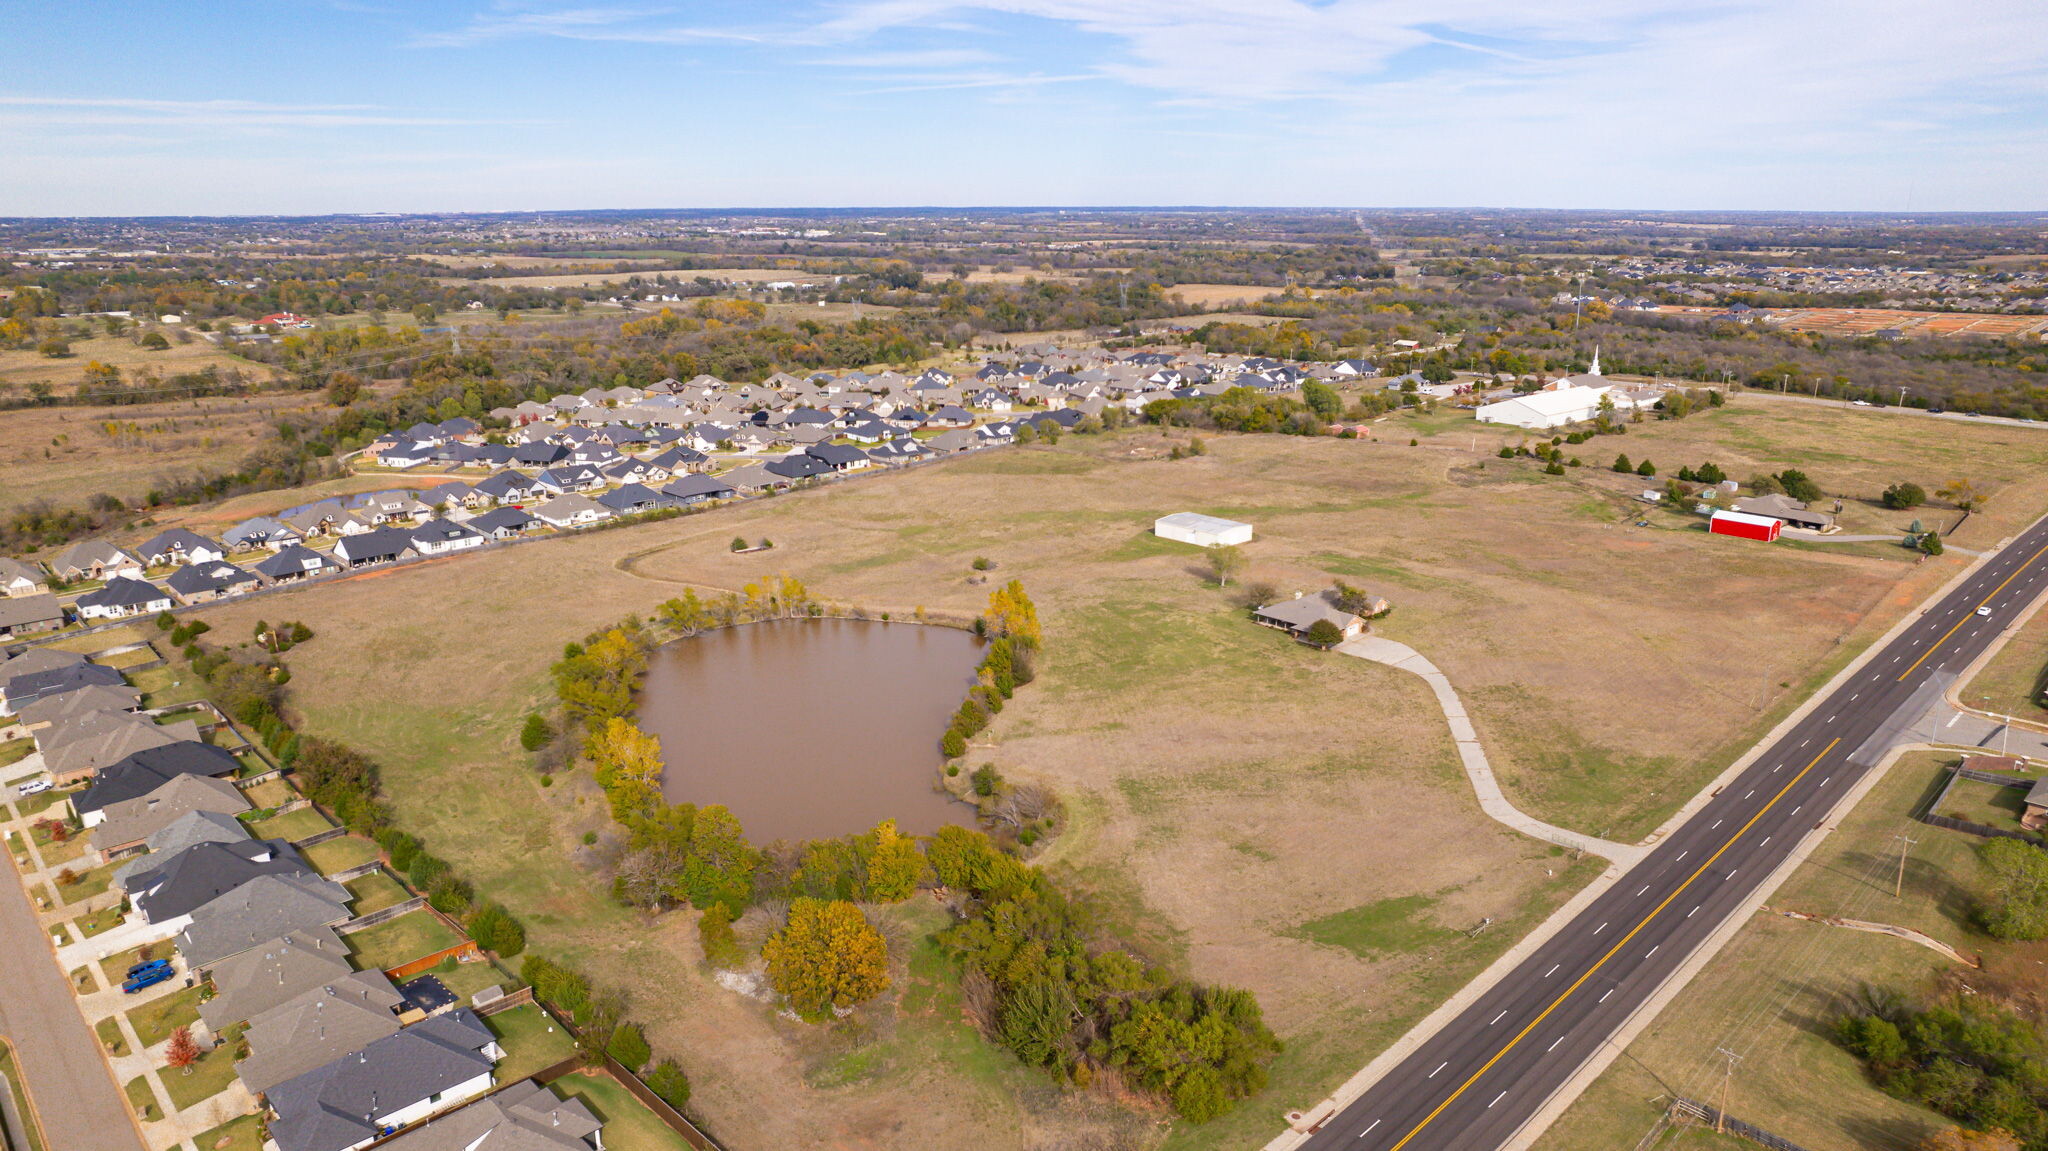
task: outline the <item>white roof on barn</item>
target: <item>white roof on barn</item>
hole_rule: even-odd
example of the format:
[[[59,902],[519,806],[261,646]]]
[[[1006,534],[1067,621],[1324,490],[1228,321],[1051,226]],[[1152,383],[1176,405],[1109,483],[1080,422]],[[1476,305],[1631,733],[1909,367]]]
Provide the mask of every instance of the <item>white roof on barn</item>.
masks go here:
[[[1169,526],[1182,530],[1217,534],[1240,528],[1247,528],[1251,525],[1198,513],[1184,512],[1161,517],[1155,523],[1155,530],[1161,526]]]

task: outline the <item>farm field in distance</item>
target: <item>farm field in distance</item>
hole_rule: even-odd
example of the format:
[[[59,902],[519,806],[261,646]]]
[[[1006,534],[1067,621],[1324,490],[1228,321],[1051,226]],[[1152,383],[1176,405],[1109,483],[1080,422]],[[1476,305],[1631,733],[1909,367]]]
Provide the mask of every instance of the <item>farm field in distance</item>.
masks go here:
[[[221,635],[245,633],[258,616],[304,616],[321,635],[291,655],[293,702],[311,733],[339,737],[376,755],[403,821],[527,921],[534,947],[677,1010],[650,1021],[658,1046],[689,1054],[698,1108],[737,1147],[888,1141],[1018,1148],[1068,1140],[1143,1139],[1143,1122],[1062,1097],[974,1038],[930,988],[949,986],[940,958],[914,950],[926,927],[909,907],[888,916],[912,955],[903,1008],[880,1039],[885,1056],[858,1060],[703,977],[686,914],[646,921],[609,903],[581,835],[605,827],[601,798],[582,776],[541,789],[513,742],[564,643],[692,587],[721,590],[782,570],[826,600],[894,613],[979,611],[988,589],[967,583],[969,560],[986,554],[1031,591],[1047,627],[1045,669],[989,729],[995,744],[973,756],[1064,796],[1073,822],[1044,860],[1102,901],[1119,926],[1200,980],[1252,988],[1289,1048],[1274,1065],[1274,1086],[1225,1121],[1176,1131],[1174,1146],[1235,1147],[1264,1142],[1284,1110],[1314,1102],[1598,871],[1484,819],[1455,760],[1441,717],[1419,679],[1373,664],[1309,651],[1252,625],[1201,573],[1201,553],[1150,536],[1153,517],[1189,509],[1253,522],[1250,578],[1291,593],[1340,577],[1386,595],[1396,609],[1378,628],[1432,658],[1460,689],[1512,799],[1536,816],[1619,840],[1646,833],[1828,674],[1969,559],[1959,554],[1924,562],[1891,545],[1758,546],[1705,534],[1697,517],[1635,503],[1643,482],[1599,467],[1618,449],[1672,471],[1712,460],[1736,477],[1800,466],[1831,492],[1866,499],[1899,478],[1934,487],[1968,473],[1992,498],[1951,541],[1958,549],[1991,545],[2048,505],[2048,446],[2033,429],[1957,424],[1937,440],[1893,416],[1736,398],[1734,405],[1579,445],[1589,466],[1555,478],[1493,453],[1519,437],[1448,412],[1386,420],[1371,441],[1215,435],[1207,455],[1171,462],[1158,428],[1065,440],[658,523],[375,573],[270,601],[206,609]],[[770,553],[730,555],[733,535],[774,539]]]
[[[268,392],[236,397],[216,396],[154,403],[97,407],[69,406],[18,408],[0,413],[0,513],[43,500],[61,507],[81,503],[103,491],[133,503],[159,478],[233,467],[252,449],[274,441],[277,420],[316,407],[323,401],[318,393]]]

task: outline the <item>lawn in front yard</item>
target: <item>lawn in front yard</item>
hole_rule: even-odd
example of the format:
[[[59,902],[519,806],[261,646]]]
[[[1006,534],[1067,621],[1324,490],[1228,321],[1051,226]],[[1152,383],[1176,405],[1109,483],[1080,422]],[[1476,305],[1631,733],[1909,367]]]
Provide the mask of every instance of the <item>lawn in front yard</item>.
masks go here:
[[[35,744],[32,739],[18,738],[0,743],[0,770],[24,759],[35,750]]]
[[[296,842],[331,829],[334,825],[315,808],[308,806],[294,811],[248,824],[252,836],[263,839],[283,839],[289,842]]]
[[[349,834],[318,844],[303,851],[308,862],[324,875],[330,875],[376,860],[379,856],[379,850],[373,841]]]
[[[148,1048],[167,1040],[178,1027],[188,1027],[197,1022],[201,988],[194,986],[134,1008],[128,1012],[129,1021],[143,1047]]]
[[[132,1111],[142,1122],[151,1122],[162,1118],[155,1096],[149,1084],[146,1073],[129,1080],[123,1087]]]
[[[118,1017],[111,1016],[96,1023],[94,1029],[104,1051],[112,1057],[119,1057],[128,1054],[128,1047],[118,1025]]]
[[[22,798],[17,798],[14,803],[22,818],[28,818],[40,814],[60,799],[67,797],[68,793],[53,790]]]
[[[345,885],[352,895],[351,910],[359,917],[400,903],[411,897],[411,893],[387,872],[380,869],[348,881]]]
[[[81,917],[76,922],[80,938],[90,938],[125,922],[126,915],[119,903]]]
[[[536,1004],[528,1004],[484,1018],[507,1054],[495,1070],[500,1082],[512,1082],[525,1078],[574,1056],[576,1049],[575,1039]]]
[[[169,941],[160,941],[155,943],[138,946],[105,958],[99,963],[109,986],[114,986],[122,982],[128,969],[146,959],[170,958],[176,955],[175,946]]]
[[[360,970],[389,969],[460,944],[464,939],[428,910],[423,908],[399,916],[391,921],[343,937],[351,950],[353,960]]]
[[[609,1151],[687,1151],[691,1146],[684,1137],[666,1124],[616,1080],[601,1072],[578,1071],[556,1080],[550,1085],[563,1097],[581,1099],[596,1117],[603,1121],[605,1145]]]
[[[61,901],[67,905],[81,903],[107,891],[113,872],[121,865],[118,861],[84,871],[74,871],[76,881],[66,884],[59,881],[56,885]]]
[[[261,1151],[263,1144],[259,1117],[253,1114],[243,1116],[200,1134],[193,1142],[200,1151]]]
[[[164,1068],[159,1070],[159,1075],[175,1109],[182,1111],[225,1090],[235,1078],[235,1044],[228,1044],[205,1052],[187,1069]]]

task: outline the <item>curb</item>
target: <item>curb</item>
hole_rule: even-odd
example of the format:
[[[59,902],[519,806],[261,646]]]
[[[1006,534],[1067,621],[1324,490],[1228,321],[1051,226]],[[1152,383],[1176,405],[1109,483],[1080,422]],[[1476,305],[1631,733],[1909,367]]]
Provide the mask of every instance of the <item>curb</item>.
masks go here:
[[[1264,1151],[1288,1151],[1306,1141],[1315,1129],[1369,1089],[1384,1073],[1512,971],[1521,959],[1562,930],[1580,910],[1625,875],[1629,865],[1617,863],[1606,871],[1333,1092],[1311,1108],[1288,1116],[1289,1128],[1265,1145]],[[2012,542],[2010,537],[1984,553],[1908,611],[1761,737],[1725,771],[1721,772],[1637,845],[1645,850],[1677,829],[1920,617],[1927,605],[1951,593]],[[1573,1072],[1503,1147],[1505,1151],[1524,1151],[1658,1013],[1755,913],[1747,899],[1666,981],[1578,1071]],[[1751,897],[1759,907],[1799,862],[1803,862],[1840,817],[1882,777],[1899,752],[1921,746],[1911,745],[1890,752],[1830,813],[1823,828],[1810,831],[1797,848]]]

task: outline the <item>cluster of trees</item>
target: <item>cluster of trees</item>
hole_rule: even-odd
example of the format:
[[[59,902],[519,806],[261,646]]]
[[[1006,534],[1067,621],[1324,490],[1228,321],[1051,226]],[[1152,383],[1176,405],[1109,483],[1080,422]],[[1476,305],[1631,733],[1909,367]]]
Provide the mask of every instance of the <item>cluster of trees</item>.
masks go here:
[[[1030,1065],[1042,1067],[1062,1082],[1085,1086],[1105,1072],[1120,1074],[1129,1086],[1159,1094],[1183,1117],[1197,1123],[1218,1117],[1266,1085],[1266,1064],[1280,1048],[1249,992],[1202,986],[1174,977],[1089,930],[1089,917],[1038,870],[999,849],[981,832],[948,826],[930,840],[925,851],[940,884],[965,897],[966,920],[940,935],[941,942],[970,972],[969,999],[986,1034]]]
[[[479,897],[472,883],[460,876],[448,862],[430,853],[418,839],[401,830],[388,826],[376,832],[376,839],[396,869],[406,874],[413,888],[426,894],[431,907],[461,920],[473,940],[482,948],[508,959],[523,953],[526,943],[524,926],[498,903]]]
[[[1212,428],[1237,432],[1306,435],[1327,435],[1329,419],[1302,401],[1290,397],[1266,394],[1247,387],[1234,387],[1216,396],[1161,399],[1146,404],[1141,413],[1145,422],[1165,426]]]
[[[1995,1140],[2003,1135],[2006,1147],[2034,1151],[2048,1146],[2048,1036],[2034,1020],[1980,996],[1966,996],[1915,1008],[1893,993],[1868,987],[1835,1027],[1838,1040],[1861,1059],[1872,1080],[1888,1094],[1923,1105]],[[1948,1146],[1973,1146],[1958,1132],[1949,1137]],[[1979,1141],[1974,1146],[1997,1147],[2000,1143]]]
[[[622,990],[594,985],[590,979],[574,969],[536,954],[527,956],[521,966],[521,978],[533,988],[535,996],[559,1014],[574,1021],[580,1055],[590,1064],[599,1064],[607,1055],[643,1080],[655,1094],[681,1111],[690,1098],[690,1084],[684,1072],[671,1058],[657,1061],[640,1025],[627,1019],[628,1001]]]
[[[977,669],[977,684],[970,689],[941,739],[941,747],[947,758],[956,759],[966,754],[968,741],[987,726],[1018,687],[1035,679],[1035,661],[1042,635],[1035,607],[1019,580],[1012,580],[991,592],[988,611],[976,620],[976,631],[990,640]]]

